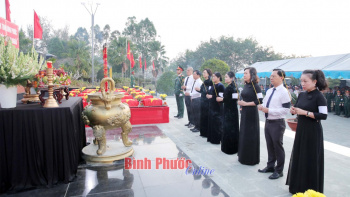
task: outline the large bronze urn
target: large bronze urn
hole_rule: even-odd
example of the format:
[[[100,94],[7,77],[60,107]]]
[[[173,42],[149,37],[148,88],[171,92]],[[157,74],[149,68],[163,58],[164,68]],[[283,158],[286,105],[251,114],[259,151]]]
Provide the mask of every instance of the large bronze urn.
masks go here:
[[[91,94],[89,94],[88,97],[92,103],[90,105],[86,106],[82,114],[85,124],[91,126],[93,130],[94,138],[94,144],[98,146],[97,155],[103,155],[106,151],[106,130],[114,128],[121,127],[122,129],[122,139],[124,146],[128,147],[132,145],[132,142],[128,138],[128,134],[131,132],[132,128],[131,124],[129,120],[131,116],[130,109],[128,105],[121,102],[121,98],[123,97],[124,93],[115,92],[115,83],[113,79],[109,78],[104,78],[101,82],[100,86],[102,91]],[[109,83],[109,88],[106,92],[105,85],[106,81]]]

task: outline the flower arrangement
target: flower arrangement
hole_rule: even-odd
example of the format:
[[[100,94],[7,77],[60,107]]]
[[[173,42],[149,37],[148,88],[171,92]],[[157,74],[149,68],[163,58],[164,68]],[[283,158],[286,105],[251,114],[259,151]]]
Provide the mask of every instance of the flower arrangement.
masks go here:
[[[137,93],[134,91],[130,92],[130,93],[134,98],[135,96]]]
[[[155,95],[155,91],[150,91],[148,92],[152,95]]]
[[[25,85],[28,79],[32,79],[38,72],[41,66],[44,62],[44,58],[42,58],[38,62],[38,55],[34,49],[31,53],[25,55],[17,49],[13,44],[12,46],[11,40],[6,40],[4,37],[0,36],[0,84],[7,86],[5,87],[15,86],[19,84]]]
[[[140,102],[143,98],[143,96],[142,95],[139,95],[135,96],[135,99],[139,101]]]
[[[126,91],[130,88],[126,86],[123,86],[123,89]]]
[[[54,69],[53,72],[53,84],[56,85],[70,85],[71,82],[70,77],[64,70],[65,69],[62,68],[58,69]],[[33,81],[38,83],[34,83],[34,88],[46,87],[44,86],[48,85],[48,78],[46,72],[46,70],[40,70],[38,74],[35,75]],[[35,84],[38,84],[38,86],[36,87]]]
[[[142,91],[143,88],[142,87],[138,87],[140,88],[138,89]]]
[[[150,91],[147,89],[145,89],[144,92],[147,93]]]
[[[160,98],[163,100],[166,100],[167,95],[165,94],[160,94]]]
[[[320,193],[310,189],[311,190],[307,190],[304,194],[302,193],[297,193],[292,196],[293,197],[326,197],[324,194]]]
[[[134,86],[135,89],[139,89],[141,87],[137,86]]]

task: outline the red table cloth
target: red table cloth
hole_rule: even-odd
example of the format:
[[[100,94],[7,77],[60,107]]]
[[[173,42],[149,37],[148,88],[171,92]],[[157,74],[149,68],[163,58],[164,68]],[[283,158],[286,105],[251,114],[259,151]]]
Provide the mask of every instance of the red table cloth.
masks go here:
[[[167,106],[159,106],[155,107],[130,107],[131,112],[131,116],[130,121],[132,125],[145,124],[150,124],[165,123],[169,123],[169,107]]]

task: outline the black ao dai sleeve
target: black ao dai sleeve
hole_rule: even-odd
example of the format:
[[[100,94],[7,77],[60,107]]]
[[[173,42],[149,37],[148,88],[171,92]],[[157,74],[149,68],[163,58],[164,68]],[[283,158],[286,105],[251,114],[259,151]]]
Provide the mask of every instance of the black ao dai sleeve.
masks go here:
[[[323,95],[321,94],[319,94],[317,100],[316,100],[318,108],[318,112],[313,112],[314,116],[316,120],[326,120],[327,118],[327,111],[328,113],[327,105],[327,101]]]
[[[253,101],[255,104],[256,105],[262,104],[263,98],[262,92],[261,89],[258,84],[254,84],[255,90],[256,90],[256,94],[257,98]]]

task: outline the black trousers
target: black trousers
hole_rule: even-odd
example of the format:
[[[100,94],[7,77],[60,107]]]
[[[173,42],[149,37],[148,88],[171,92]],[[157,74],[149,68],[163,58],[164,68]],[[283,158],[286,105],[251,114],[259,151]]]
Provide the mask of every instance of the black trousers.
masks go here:
[[[192,99],[191,108],[192,106],[191,114],[193,122],[192,122],[195,126],[195,128],[200,129],[200,124],[201,108],[201,98],[199,97],[197,98]]]
[[[267,166],[268,168],[272,168],[275,167],[275,170],[279,173],[283,172],[284,165],[285,161],[285,152],[283,146],[283,136],[285,131],[286,125],[284,119],[281,119],[277,120],[266,120],[265,125],[265,137],[267,146],[268,154],[268,159]],[[277,163],[276,168],[275,165],[275,164],[277,160]]]
[[[192,123],[193,125],[193,120],[191,114],[192,116],[191,111],[192,111],[191,104],[191,96],[185,96],[185,103],[188,117],[189,123]]]

